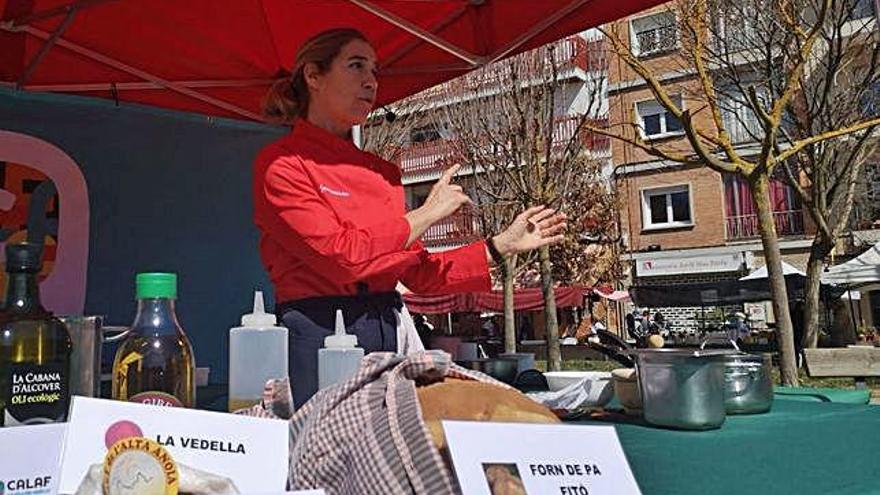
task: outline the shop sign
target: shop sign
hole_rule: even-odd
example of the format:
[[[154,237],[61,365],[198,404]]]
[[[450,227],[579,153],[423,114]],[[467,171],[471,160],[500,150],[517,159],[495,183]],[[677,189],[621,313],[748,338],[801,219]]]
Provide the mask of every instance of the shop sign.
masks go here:
[[[68,424],[67,436],[61,458],[60,493],[74,493],[92,466],[103,464],[110,448],[125,438],[145,438],[171,455],[178,468],[188,467],[231,479],[240,493],[278,493],[284,491],[287,479],[289,426],[287,421],[181,408],[174,408],[75,396],[72,400]]]
[[[456,475],[464,495],[488,495],[502,493],[550,494],[565,495],[620,495],[641,494],[613,426],[601,426],[443,421],[443,428]]]
[[[636,275],[642,277],[676,275],[706,273],[728,272],[741,270],[743,266],[743,256],[741,252],[726,254],[667,257],[644,257],[636,260]]]

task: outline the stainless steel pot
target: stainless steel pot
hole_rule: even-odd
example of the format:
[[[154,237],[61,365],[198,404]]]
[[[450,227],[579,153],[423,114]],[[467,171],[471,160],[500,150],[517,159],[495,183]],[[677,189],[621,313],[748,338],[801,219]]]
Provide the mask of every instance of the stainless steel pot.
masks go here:
[[[741,352],[734,341],[730,341],[734,349],[727,350],[723,357],[724,369],[724,385],[725,407],[727,414],[758,414],[767,412],[772,408],[773,394],[773,389],[771,373],[772,364],[770,355],[758,355]],[[700,347],[705,348],[706,341]]]
[[[502,382],[512,385],[517,377],[518,360],[514,358],[480,358],[469,360],[455,360],[456,364],[466,368],[482,372]]]
[[[665,427],[692,430],[703,430],[719,428],[726,418],[724,402],[724,368],[721,358],[725,352],[714,350],[660,349],[634,349],[627,352],[635,357],[644,418],[648,423]]]

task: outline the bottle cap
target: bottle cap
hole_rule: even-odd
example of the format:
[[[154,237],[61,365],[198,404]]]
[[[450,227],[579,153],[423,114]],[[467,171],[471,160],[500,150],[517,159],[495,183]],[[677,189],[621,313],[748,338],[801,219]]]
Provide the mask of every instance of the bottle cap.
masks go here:
[[[136,299],[153,299],[158,298],[177,299],[177,275],[174,273],[140,273],[136,275]]]
[[[242,315],[241,320],[242,327],[255,327],[262,328],[275,326],[277,322],[276,316],[270,313],[266,313],[264,309],[264,301],[262,291],[255,291],[254,298],[253,312],[251,313]]]
[[[342,311],[341,309],[336,309],[335,334],[325,337],[324,344],[325,348],[356,348],[358,343],[356,335],[348,334],[346,332]]]
[[[33,243],[24,242],[22,243],[7,244],[5,248],[6,264],[6,271],[12,273],[37,273],[41,270],[42,264],[42,245]]]

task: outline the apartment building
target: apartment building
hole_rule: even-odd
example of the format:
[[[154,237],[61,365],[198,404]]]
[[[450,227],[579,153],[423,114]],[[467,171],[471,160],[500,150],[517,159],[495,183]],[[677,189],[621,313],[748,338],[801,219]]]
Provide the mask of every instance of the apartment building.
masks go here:
[[[620,222],[625,233],[623,257],[629,268],[628,286],[669,285],[737,279],[765,264],[749,185],[740,177],[719,173],[704,166],[688,166],[657,159],[635,146],[616,140],[612,144],[615,184],[621,198]],[[699,93],[696,77],[681,69],[677,53],[681,46],[675,16],[664,5],[621,20],[606,27],[615,29],[630,45],[632,52],[657,74],[679,104],[689,108],[688,94]],[[609,119],[612,126],[634,124],[644,140],[682,150],[690,150],[680,122],[657,103],[645,82],[621,60],[610,53],[608,71]],[[770,194],[775,225],[780,238],[783,260],[797,269],[804,270],[815,228],[794,190],[780,177],[772,181]],[[748,129],[760,127],[756,116],[748,109],[731,102],[724,107],[723,119],[739,152],[747,155],[759,149]],[[659,308],[677,329],[691,330],[699,327],[694,317],[702,308]],[[694,122],[710,134],[715,128],[707,112],[694,114]],[[859,1],[854,13],[858,17],[873,17],[873,1]],[[880,174],[880,166],[873,162],[868,167],[866,174]],[[876,195],[876,178],[866,189]]]
[[[558,77],[566,82],[566,94],[562,98],[562,104],[557,108],[555,136],[565,140],[574,133],[579,118],[591,108],[601,125],[605,125],[604,116],[607,110],[607,102],[601,101],[596,109],[595,102],[586,101],[592,99],[595,85],[604,81],[607,64],[606,54],[600,34],[594,29],[553,42],[552,52],[558,68]],[[408,209],[416,208],[422,204],[444,168],[456,157],[455,133],[446,126],[431,123],[410,130],[396,158],[402,169]],[[476,86],[483,92],[498,92],[504,89],[499,83],[498,68],[491,65],[417,95],[422,100],[419,112],[438,112],[442,106],[454,104],[459,95],[467,92],[471,94]],[[429,228],[422,239],[429,250],[444,250],[463,245],[482,237],[473,213],[466,209]],[[584,133],[586,147],[596,156],[610,158],[610,140],[606,137]],[[459,174],[458,182],[467,185],[471,169],[465,166]]]

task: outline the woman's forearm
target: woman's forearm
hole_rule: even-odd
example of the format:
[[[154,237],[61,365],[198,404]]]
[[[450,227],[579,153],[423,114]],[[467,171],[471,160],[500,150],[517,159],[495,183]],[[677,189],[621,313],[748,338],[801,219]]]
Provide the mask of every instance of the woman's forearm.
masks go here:
[[[418,208],[407,213],[406,212],[405,218],[408,222],[410,226],[410,233],[405,246],[407,248],[420,238],[431,225],[437,221],[431,211],[424,208]]]

